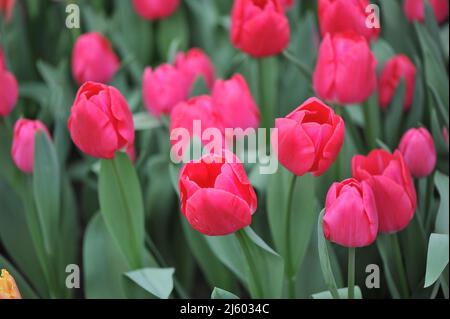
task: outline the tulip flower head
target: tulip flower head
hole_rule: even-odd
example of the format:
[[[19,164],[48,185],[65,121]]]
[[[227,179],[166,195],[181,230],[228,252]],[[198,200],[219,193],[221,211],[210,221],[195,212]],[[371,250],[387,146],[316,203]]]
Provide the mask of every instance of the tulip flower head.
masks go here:
[[[16,123],[14,127],[12,147],[11,155],[13,160],[15,164],[19,169],[25,173],[29,173],[33,172],[34,164],[34,160],[35,138],[36,133],[42,133],[47,134],[50,138],[50,135],[45,125],[39,120],[19,119]]]
[[[234,156],[232,162],[227,162],[225,151],[221,154],[209,154],[202,157],[200,161],[187,163],[181,170],[179,180],[179,188],[182,213],[192,227],[205,235],[216,236],[228,235],[250,225],[252,216],[257,207],[257,200],[255,192],[249,181],[243,166]]]
[[[189,92],[189,82],[182,72],[178,69],[168,64],[163,64],[153,70],[149,67],[146,68],[143,75],[143,95],[144,105],[150,113],[156,117],[160,117],[162,115],[170,115],[173,109],[178,103],[183,101],[188,98]]]
[[[17,102],[19,91],[18,84],[14,75],[7,70],[6,65],[5,58],[1,47],[0,50],[0,116],[7,116],[13,109]]]
[[[425,0],[404,0],[403,4],[403,8],[406,16],[410,21],[418,21],[423,22],[425,19]],[[449,0],[428,0],[431,7],[438,23],[442,23],[447,19],[449,12]]]
[[[408,225],[414,214],[416,207],[416,193],[410,172],[400,151],[396,150],[393,154],[381,149],[377,149],[370,152],[367,156],[357,155],[352,158],[352,173],[354,178],[361,182],[366,181],[372,188],[375,198],[377,208],[379,225],[379,232],[386,233],[390,233],[397,232],[403,229]]]
[[[179,52],[176,56],[174,64],[176,68],[182,72],[187,79],[188,85],[191,90],[198,76],[203,77],[210,90],[214,86],[215,74],[214,67],[210,59],[201,49],[197,48],[191,48],[187,53]]]
[[[6,269],[2,269],[0,273],[0,300],[3,299],[21,299],[21,295],[14,279],[9,273]]]
[[[326,34],[320,46],[318,57],[313,77],[313,86],[315,91],[319,97],[331,103],[342,104],[352,104],[364,102],[370,96],[374,90],[377,82],[376,75],[376,60],[365,38],[355,33],[350,33],[346,32],[332,35]]]
[[[374,195],[371,188],[367,182],[360,183],[355,179],[351,178],[338,183],[334,183],[329,190],[326,199],[325,212],[323,220],[323,230],[326,239],[346,247],[360,247],[370,245],[376,239],[378,228],[378,219]]]
[[[226,128],[240,128],[244,130],[248,128],[256,128],[259,126],[260,116],[259,108],[257,106],[251,94],[250,90],[244,77],[239,74],[235,74],[230,80],[216,80],[212,93],[212,96],[217,110]]]
[[[134,132],[134,125],[131,111],[124,97],[116,88],[99,83],[91,82],[86,82],[79,89],[72,107],[68,123],[68,128],[72,139],[76,146],[83,152],[93,157],[100,158],[110,159],[114,157],[116,151],[122,150],[126,150],[129,146],[134,144],[135,133]]]
[[[272,144],[278,143],[277,159],[280,163],[295,175],[301,176],[308,172],[316,176],[320,176],[327,170],[337,157],[340,150],[343,144],[345,132],[344,121],[340,116],[336,115],[334,111],[317,98],[310,98],[284,118],[279,118],[275,120],[275,125],[278,130],[278,139],[275,140],[272,135]],[[277,146],[273,148],[277,151]]]
[[[328,33],[332,34],[336,33],[353,31],[360,35],[365,37],[369,41],[377,39],[381,28],[374,27],[374,25],[368,25],[368,13],[366,10],[370,4],[369,0],[318,0],[318,15],[321,33],[323,37]]]
[[[15,0],[0,0],[0,14],[3,14],[5,18],[6,22],[9,22],[11,19],[15,3]]]
[[[437,156],[435,145],[432,137],[428,130],[424,128],[411,128],[402,137],[398,148],[402,154],[409,169],[414,177],[419,178],[425,177],[431,174],[436,166]]]
[[[132,2],[135,10],[137,14],[138,14],[145,19],[150,20],[157,20],[162,19],[168,17],[174,13],[178,7],[180,2],[179,0],[133,0]]]
[[[88,81],[106,83],[110,82],[117,71],[120,65],[119,59],[113,50],[109,41],[102,35],[96,32],[91,32],[79,36],[73,48],[72,57],[72,70],[73,76],[77,83],[80,85]]]
[[[404,110],[406,111],[410,109],[413,100],[416,70],[414,64],[404,55],[397,55],[387,61],[381,73],[378,86],[379,90],[379,98],[381,109],[387,109],[396,91],[401,79],[404,79],[406,86],[406,93],[404,103]]]
[[[235,0],[232,11],[231,20],[231,42],[237,48],[254,57],[258,58],[276,55],[282,52],[288,45],[290,37],[290,33],[289,24],[283,8],[279,0]]]

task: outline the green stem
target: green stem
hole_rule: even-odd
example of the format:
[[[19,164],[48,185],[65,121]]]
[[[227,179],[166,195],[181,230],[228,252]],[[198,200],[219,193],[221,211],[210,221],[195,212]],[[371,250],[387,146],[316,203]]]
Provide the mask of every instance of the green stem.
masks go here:
[[[408,281],[407,283],[406,273],[402,259],[402,255],[399,242],[397,233],[391,235],[392,244],[392,248],[394,256],[394,259],[395,265],[397,269],[397,273],[399,277],[399,281],[401,294],[403,298],[407,298],[409,294]]]
[[[293,64],[300,70],[303,75],[309,79],[312,77],[312,71],[292,54],[289,51],[285,50],[282,54],[287,60]]]
[[[292,176],[288,191],[288,195],[286,209],[286,219],[285,230],[286,234],[285,251],[285,259],[286,275],[288,283],[288,292],[291,299],[295,298],[295,279],[296,273],[295,269],[292,269],[292,257],[290,252],[291,250],[291,220],[293,199],[293,195],[297,179],[297,175],[292,175]]]
[[[248,273],[249,276],[255,276],[254,280],[255,284],[256,295],[252,295],[253,298],[263,298],[263,290],[258,279],[255,274],[252,270],[257,268],[253,265],[253,260],[250,252],[246,243],[246,241],[245,237],[247,236],[244,229],[241,229],[235,233],[236,237],[238,240],[249,270]]]
[[[356,248],[352,247],[348,249],[348,299],[354,299],[354,295],[355,275],[355,252]]]
[[[376,148],[376,138],[374,134],[374,131],[372,123],[373,119],[371,118],[370,109],[369,110],[370,104],[366,102],[364,102],[361,107],[362,107],[364,116],[365,129],[365,133],[367,144],[368,144],[370,149],[372,149]]]

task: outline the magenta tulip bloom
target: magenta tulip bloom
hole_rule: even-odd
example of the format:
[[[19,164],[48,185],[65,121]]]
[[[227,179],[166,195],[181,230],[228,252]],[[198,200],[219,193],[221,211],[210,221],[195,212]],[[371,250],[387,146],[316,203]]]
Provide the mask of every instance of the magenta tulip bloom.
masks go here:
[[[310,98],[284,118],[277,118],[275,124],[277,130],[278,128],[278,140],[272,134],[272,143],[278,159],[280,163],[295,175],[300,176],[310,171],[314,176],[320,176],[327,170],[337,157],[340,150],[343,144],[345,131],[344,122],[342,118],[336,114],[332,109],[316,98]]]
[[[424,128],[411,128],[403,136],[398,147],[404,158],[407,165],[410,170],[412,175],[417,178],[425,177],[431,174],[436,166],[437,156],[435,145],[432,137],[428,130]]]
[[[323,230],[326,239],[333,242],[346,247],[360,247],[370,245],[376,238],[378,230],[378,219],[374,195],[371,188],[368,183],[364,182],[360,183],[355,179],[351,178],[338,183],[334,183],[329,190],[326,198],[325,213],[323,219]]]

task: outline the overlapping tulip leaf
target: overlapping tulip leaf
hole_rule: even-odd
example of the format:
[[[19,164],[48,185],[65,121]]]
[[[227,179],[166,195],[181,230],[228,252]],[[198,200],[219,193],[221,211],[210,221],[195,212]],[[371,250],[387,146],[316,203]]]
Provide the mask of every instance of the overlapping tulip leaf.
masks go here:
[[[7,269],[10,274],[14,279],[16,283],[22,298],[31,299],[36,299],[39,297],[38,296],[19,271],[4,257],[0,255],[0,270],[3,269]]]
[[[325,292],[320,292],[312,295],[311,297],[314,299],[330,299],[335,298],[331,295],[330,291],[323,291]],[[348,288],[340,288],[338,291],[339,299],[347,299],[348,297]],[[358,286],[354,286],[354,299],[362,299],[362,295],[361,290]]]
[[[169,298],[173,288],[173,280],[174,268],[144,268],[125,273],[125,276],[149,293],[161,299],[165,299]]]
[[[307,250],[316,219],[316,205],[313,199],[315,194],[315,179],[309,174],[297,178],[292,198],[293,202],[291,212],[287,212],[287,203],[289,180],[293,178],[292,174],[280,165],[277,172],[269,177],[269,182],[267,192],[267,207],[269,224],[277,251],[286,259],[287,254],[290,254],[290,258],[291,264],[286,266],[296,273],[300,266]],[[287,225],[287,213],[291,214],[290,223]],[[289,246],[289,251],[285,250]]]
[[[425,283],[424,288],[428,287],[434,283],[438,279],[442,272],[448,264],[449,260],[449,234],[440,234],[432,233],[430,236],[428,248],[427,262],[425,279]]]
[[[250,294],[253,298],[281,298],[283,285],[283,267],[284,269],[283,259],[274,251],[249,227],[245,228],[234,235],[238,238],[244,257],[245,276]]]
[[[222,289],[215,287],[212,292],[211,295],[211,299],[239,299],[239,297],[232,293],[223,289]]]
[[[127,259],[128,264],[133,268],[140,268],[143,262],[144,240],[144,212],[142,194],[138,178],[135,170],[127,154],[118,152],[113,160],[101,160],[101,166],[99,178],[99,199],[102,216],[111,234]]]

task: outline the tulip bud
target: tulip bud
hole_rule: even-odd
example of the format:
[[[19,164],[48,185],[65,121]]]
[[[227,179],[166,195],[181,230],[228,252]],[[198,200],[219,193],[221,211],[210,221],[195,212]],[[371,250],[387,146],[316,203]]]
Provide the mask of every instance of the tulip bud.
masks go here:
[[[143,75],[143,96],[144,104],[148,111],[156,117],[160,117],[162,115],[169,115],[174,107],[180,102],[181,102],[188,98],[189,89],[187,80],[183,73],[174,67],[168,64],[164,64],[153,70],[149,67],[146,68]]]
[[[398,232],[403,229],[408,225],[414,214],[416,207],[416,193],[410,172],[405,162],[401,153],[397,150],[392,154],[382,149],[378,149],[370,152],[367,156],[357,155],[352,158],[352,171],[353,177],[360,181],[366,181],[372,188],[375,198],[378,214],[379,228],[379,232],[386,233]]]
[[[170,117],[170,130],[171,136],[178,136],[177,129],[185,129],[189,134],[190,138],[196,137],[204,144],[210,142],[210,137],[203,139],[203,135],[204,131],[210,128],[217,128],[221,134],[221,140],[224,144],[223,136],[224,128],[220,117],[216,112],[216,108],[211,97],[206,95],[202,95],[190,99],[190,100],[179,103],[173,110]],[[182,150],[188,145],[180,144],[180,149],[174,149],[175,154],[174,155],[179,158],[183,157]],[[178,144],[181,141],[170,138],[172,145]],[[198,123],[198,129],[195,127]],[[184,142],[189,143],[189,140]]]
[[[206,235],[213,236],[219,236],[231,234],[251,224],[251,218],[257,207],[257,200],[255,192],[249,181],[243,166],[233,155],[233,162],[226,162],[225,150],[223,154],[209,154],[202,157],[200,161],[187,163],[181,170],[179,180],[179,189],[182,213],[193,228]]]
[[[4,58],[2,49],[0,47],[0,116],[7,116],[12,110],[17,103],[18,95],[18,84],[13,74],[9,72],[6,68],[6,64]]]
[[[290,33],[289,24],[283,8],[278,0],[235,0],[232,11],[231,22],[231,41],[235,47],[254,57],[263,57],[280,54],[288,45],[290,37]]]
[[[351,104],[364,102],[372,93],[376,86],[376,59],[371,51],[365,38],[354,33],[340,33],[333,35],[327,34],[324,38],[320,46],[317,62],[313,77],[313,85],[315,90],[319,97],[332,103],[343,104]]]
[[[45,125],[41,121],[37,120],[19,119],[14,126],[14,130],[12,146],[12,158],[16,166],[21,170],[26,173],[32,173],[34,166],[34,156],[35,136],[36,132],[43,132],[50,137],[50,135]]]
[[[6,22],[9,22],[11,19],[15,3],[15,0],[0,0],[0,13],[2,13],[4,15]]]
[[[132,114],[126,100],[116,88],[99,83],[91,82],[86,82],[79,89],[72,107],[68,123],[68,128],[72,139],[76,146],[83,152],[93,157],[110,159],[114,157],[116,151],[122,150],[126,150],[129,146],[134,144],[135,135]]]
[[[230,80],[217,80],[215,83],[212,94],[213,99],[218,113],[222,119],[223,123],[226,128],[240,128],[244,130],[248,128],[256,128],[259,126],[260,114],[259,110],[252,96],[244,77],[239,74],[235,74]]]
[[[180,0],[133,0],[133,5],[136,12],[138,14],[145,19],[150,20],[156,20],[165,18],[171,15],[175,12],[179,5]]]
[[[361,247],[370,245],[376,239],[378,228],[378,219],[374,195],[368,183],[364,182],[360,183],[356,180],[352,178],[338,183],[334,183],[329,190],[326,199],[325,212],[323,220],[323,230],[326,239],[333,242],[346,247]]]
[[[437,156],[436,150],[432,136],[426,128],[411,128],[403,135],[398,148],[402,154],[407,165],[412,175],[417,178],[425,177],[431,174],[436,166]]]
[[[360,35],[365,37],[369,41],[377,39],[381,28],[367,26],[368,16],[366,9],[371,3],[367,0],[319,0],[318,5],[318,15],[321,33],[323,37],[328,33],[332,34],[336,33],[353,31]]]
[[[88,81],[106,83],[110,82],[120,66],[119,59],[113,50],[108,40],[100,34],[96,32],[89,32],[78,37],[72,51],[72,70],[73,76],[77,83],[80,85]]]
[[[0,300],[3,299],[22,299],[18,288],[14,279],[9,273],[6,269],[2,269],[0,275]]]
[[[280,0],[281,5],[282,5],[285,10],[289,10],[294,5],[295,1],[296,0]]]
[[[337,157],[340,150],[343,144],[345,131],[344,123],[341,117],[335,114],[332,109],[316,98],[310,98],[286,117],[276,119],[275,125],[278,130],[278,137],[277,141],[272,134],[272,144],[278,143],[278,147],[274,147],[279,162],[295,175],[300,176],[310,171],[314,176],[320,176],[327,170]]]
[[[404,0],[403,4],[403,8],[406,16],[410,21],[418,21],[423,22],[425,18],[425,0]],[[449,11],[449,0],[428,0],[431,7],[435,15],[437,22],[440,23],[444,22],[447,19]]]
[[[381,109],[387,109],[391,101],[402,78],[404,79],[406,86],[406,93],[404,101],[404,109],[405,111],[409,110],[412,104],[414,91],[416,69],[413,63],[404,55],[400,54],[395,56],[387,61],[381,73],[379,81],[379,98]]]
[[[214,66],[209,58],[201,49],[197,48],[192,48],[186,53],[180,52],[176,55],[175,62],[175,67],[181,71],[187,79],[189,88],[191,89],[195,82],[198,76],[202,76],[210,90],[213,86],[215,78]]]

